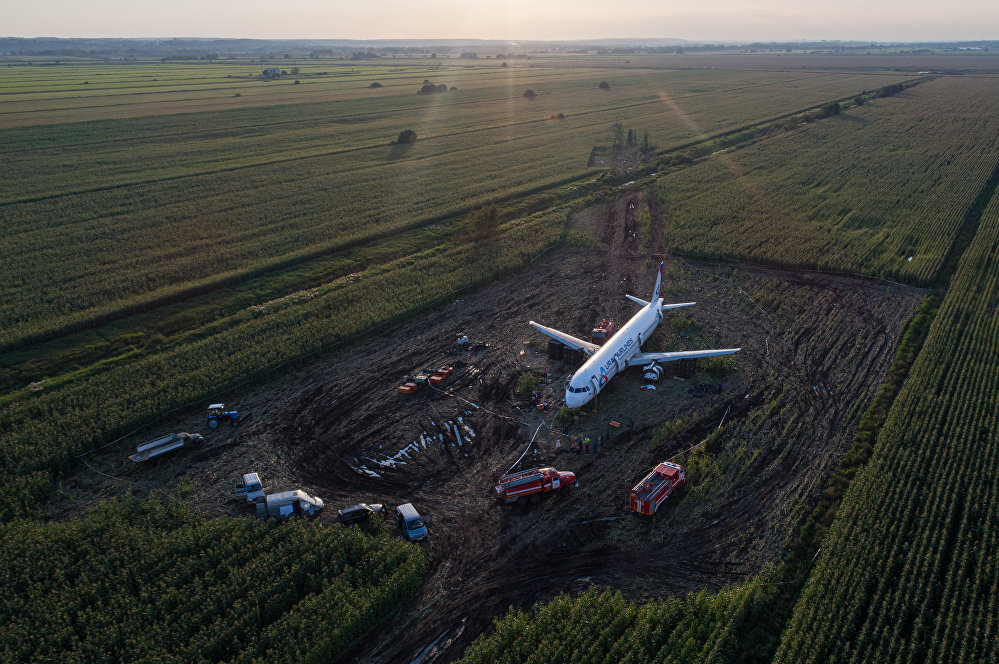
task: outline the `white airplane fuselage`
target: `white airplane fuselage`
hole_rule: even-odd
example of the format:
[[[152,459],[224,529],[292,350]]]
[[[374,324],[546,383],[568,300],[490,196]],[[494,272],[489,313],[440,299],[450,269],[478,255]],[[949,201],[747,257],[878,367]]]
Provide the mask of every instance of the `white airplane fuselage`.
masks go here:
[[[663,317],[660,307],[664,300],[660,299],[644,307],[623,326],[573,374],[566,389],[566,405],[570,408],[578,408],[592,400],[615,375],[626,367],[628,359],[640,351],[641,345],[651,336]]]
[[[642,308],[602,346],[529,320],[531,326],[554,341],[587,353],[590,357],[571,377],[566,389],[565,402],[569,408],[579,408],[593,399],[617,373],[630,366],[646,365],[651,362],[667,362],[738,353],[741,348],[663,352],[641,352],[641,345],[650,338],[663,317],[663,310],[692,306],[695,302],[676,303],[666,305],[659,296],[662,280],[663,265],[660,264],[651,300],[646,301],[630,295],[624,296]]]

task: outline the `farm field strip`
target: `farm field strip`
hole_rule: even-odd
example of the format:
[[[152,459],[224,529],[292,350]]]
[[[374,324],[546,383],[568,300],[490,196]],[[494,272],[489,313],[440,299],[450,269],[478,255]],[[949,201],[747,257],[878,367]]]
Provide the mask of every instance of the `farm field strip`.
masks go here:
[[[594,144],[607,140],[609,127],[620,113],[595,114],[582,124],[569,119],[560,123],[533,122],[517,127],[488,128],[424,141],[403,158],[393,158],[390,147],[369,150],[370,154],[302,156],[284,164],[246,165],[239,170],[188,180],[169,180],[21,204],[7,203],[10,259],[4,270],[13,288],[12,304],[24,298],[28,318],[19,318],[15,328],[47,316],[52,320],[156,290],[268,263],[294,249],[304,253],[356,240],[365,234],[409,226],[421,217],[434,218],[505,192],[557,182],[586,174],[585,158]],[[63,279],[47,287],[26,277],[46,260],[60,260]],[[182,256],[165,274],[148,273],[155,256]],[[665,110],[660,117],[672,120],[681,138],[690,138],[690,129]],[[460,171],[465,190],[441,190],[441,183],[455,181]],[[134,168],[141,168],[153,155],[135,151]],[[563,137],[559,153],[547,148],[554,132]],[[107,170],[114,153],[104,159],[89,153],[88,158]],[[66,259],[82,250],[79,238],[87,238],[86,259]],[[198,152],[199,146],[186,145],[177,160]],[[533,170],[510,169],[509,163],[531,163]],[[233,196],[236,190],[254,192],[245,202]],[[47,246],[44,252],[25,252],[40,241]],[[329,188],[350,173],[348,187]],[[127,283],[136,269],[144,273],[140,282]],[[123,258],[117,250],[122,243],[131,249]],[[57,226],[63,229],[57,239],[48,237]],[[366,218],[375,220],[374,227],[360,222]],[[306,238],[297,233],[296,228],[308,229]],[[468,163],[475,163],[478,171],[468,172]],[[377,205],[388,196],[391,206]],[[565,161],[578,165],[567,172]],[[314,214],[325,220],[317,227]],[[7,329],[8,335],[20,333],[13,327]],[[707,103],[702,112],[716,111]],[[386,193],[384,182],[394,183]]]
[[[766,86],[783,85],[797,88],[806,80],[813,84],[802,96],[793,98],[792,110],[828,99],[830,95],[849,94],[863,86],[884,83],[884,77],[864,77],[843,81],[845,88],[830,87],[822,75],[778,81],[734,81],[728,88],[696,91],[697,82],[649,77],[615,79],[614,93],[594,92],[592,79],[572,85],[562,81],[533,102],[523,100],[519,89],[491,88],[478,95],[466,90],[434,97],[421,97],[411,94],[384,96],[380,91],[366,91],[366,99],[295,105],[292,109],[279,107],[231,112],[225,115],[108,123],[108,132],[99,132],[100,126],[74,125],[3,132],[0,143],[7,154],[24,154],[15,164],[21,169],[43,156],[60,163],[73,153],[66,148],[81,147],[97,154],[128,147],[134,142],[144,145],[164,142],[160,149],[176,148],[174,140],[193,141],[203,138],[217,140],[225,136],[244,140],[249,132],[267,139],[269,152],[291,152],[295,147],[285,145],[286,131],[300,131],[312,138],[312,146],[322,137],[324,147],[354,147],[375,141],[384,145],[396,127],[413,113],[431,114],[438,133],[509,124],[514,121],[542,121],[560,109],[569,115],[626,109],[646,105],[663,104],[663,113],[674,112],[663,103],[662,94],[675,101],[695,102],[690,113],[710,115],[714,102],[696,99],[706,95],[739,91],[743,105],[750,90],[760,90],[766,104],[772,106]],[[723,123],[737,123],[750,115],[742,109],[733,118],[714,112]],[[264,132],[279,127],[282,133]],[[71,137],[81,131],[80,142]],[[199,121],[212,122],[203,129]]]
[[[372,90],[368,86],[372,80],[380,80],[378,73],[364,74],[356,80],[317,78],[303,78],[298,86],[287,80],[266,82],[249,79],[229,79],[217,94],[170,91],[154,91],[155,100],[147,99],[141,88],[135,96],[127,89],[122,90],[121,101],[108,104],[109,98],[100,96],[104,103],[96,106],[89,96],[78,96],[59,106],[59,100],[48,98],[22,101],[8,100],[0,114],[0,127],[103,119],[112,113],[119,118],[278,104],[378,98],[405,91],[405,98],[411,98],[420,84],[422,74],[407,73],[397,84],[384,84],[384,89]],[[508,89],[506,96],[517,97],[528,87],[557,88],[570,81],[591,81],[599,77],[610,79],[640,75],[660,77],[664,72],[624,70],[571,70],[567,73],[559,70],[514,67],[503,69],[495,67],[487,71],[449,70],[424,72],[431,80],[457,86],[464,96],[502,86]],[[757,72],[711,72],[715,75],[747,79],[788,79],[804,77],[827,77],[847,79],[872,75],[822,72],[761,73]],[[673,79],[693,78],[690,72],[668,72]],[[899,77],[884,74],[875,76],[885,82]],[[235,92],[241,93],[239,98],[232,97]]]
[[[977,235],[963,257],[921,353],[885,425],[868,468],[853,482],[823,547],[823,555],[803,593],[784,635],[776,662],[814,662],[850,659],[907,662],[914,653],[923,653],[929,661],[994,661],[997,651],[999,579],[993,562],[999,557],[999,526],[994,507],[999,488],[999,450],[995,444],[999,398],[995,378],[999,371],[997,302],[999,293],[999,196],[994,197],[984,212]]]
[[[704,256],[740,256],[759,261],[855,271],[920,284],[931,284],[958,232],[964,214],[999,163],[999,148],[994,139],[999,129],[999,120],[991,110],[999,100],[999,86],[991,81],[971,82],[938,78],[904,93],[908,98],[893,97],[785,135],[701,163],[660,180],[659,191],[670,218],[666,226],[666,245],[684,252]]]
[[[19,101],[9,99],[0,115],[0,127],[99,120],[109,117],[122,118],[263,106],[288,103],[326,102],[347,99],[361,99],[384,93],[392,94],[406,88],[407,98],[420,88],[421,76],[439,79],[445,75],[447,85],[457,85],[469,92],[495,86],[497,77],[506,85],[521,87],[552,81],[556,84],[577,78],[592,79],[598,74],[583,70],[562,76],[555,71],[527,69],[496,69],[497,74],[490,77],[477,76],[480,72],[433,70],[399,77],[399,83],[385,85],[385,90],[372,90],[368,85],[379,77],[377,72],[361,75],[357,79],[342,77],[302,78],[297,86],[291,80],[262,81],[256,78],[229,79],[224,87],[146,91],[143,87],[133,91],[125,87],[116,96],[100,95],[101,103],[95,104],[93,98],[87,95],[76,95],[66,98],[49,97]]]

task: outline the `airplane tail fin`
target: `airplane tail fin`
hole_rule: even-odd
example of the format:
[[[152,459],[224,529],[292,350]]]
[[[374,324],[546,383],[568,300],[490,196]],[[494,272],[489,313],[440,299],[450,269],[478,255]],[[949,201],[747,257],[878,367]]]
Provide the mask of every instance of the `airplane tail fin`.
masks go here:
[[[657,303],[659,299],[661,286],[663,263],[660,263],[656,281],[654,291],[651,298],[651,303]]]

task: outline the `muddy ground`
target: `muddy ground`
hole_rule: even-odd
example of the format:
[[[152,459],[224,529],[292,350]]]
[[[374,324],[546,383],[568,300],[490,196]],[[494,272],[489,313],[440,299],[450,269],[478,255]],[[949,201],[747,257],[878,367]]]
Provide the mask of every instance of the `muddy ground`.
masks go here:
[[[526,324],[531,319],[583,337],[603,315],[623,322],[638,309],[624,295],[649,298],[662,248],[645,246],[639,217],[647,197],[637,191],[579,214],[572,223],[592,233],[596,247],[559,250],[521,273],[273,383],[226,398],[252,417],[239,429],[206,430],[201,414],[185,416],[165,428],[206,433],[204,448],[138,467],[124,460],[134,439],[87,457],[95,470],[123,479],[114,480],[85,468],[65,482],[53,508],[64,516],[124,490],[173,489],[209,513],[249,516],[253,512],[232,495],[232,484],[243,472],[258,471],[272,491],[302,487],[327,501],[326,522],[335,520],[336,509],[357,502],[414,503],[429,523],[429,574],[422,590],[396,619],[382,624],[353,654],[354,661],[408,662],[436,641],[438,648],[422,661],[454,659],[499,613],[593,585],[618,589],[634,600],[715,588],[750,578],[779,557],[789,532],[850,444],[860,413],[869,403],[893,355],[900,330],[922,297],[919,291],[835,277],[665,259],[664,297],[669,301],[697,301],[698,305],[668,313],[644,351],[742,346],[736,364],[703,364],[689,382],[666,378],[654,390],[642,390],[642,372],[632,369],[615,378],[566,434],[555,418],[564,380],[576,367],[547,359],[546,340]],[[498,506],[491,487],[503,471],[542,464],[576,472],[581,485],[570,494],[520,508]],[[629,488],[659,461],[675,457],[688,466],[688,486],[652,519],[627,514],[625,506]],[[442,391],[425,388],[411,396],[396,393],[405,376],[444,365],[457,367]],[[518,378],[527,371],[539,379],[538,399],[554,405],[547,416],[515,393]],[[576,455],[568,448],[572,438],[607,436],[596,455]],[[656,205],[648,211],[654,238],[669,221]],[[463,332],[479,347],[459,353],[453,341]]]

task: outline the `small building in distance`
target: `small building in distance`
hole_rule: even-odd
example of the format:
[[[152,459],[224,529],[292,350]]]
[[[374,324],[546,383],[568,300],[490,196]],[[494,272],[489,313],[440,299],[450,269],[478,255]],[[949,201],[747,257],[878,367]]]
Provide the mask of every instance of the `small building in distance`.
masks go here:
[[[280,69],[276,67],[271,67],[263,69],[263,77],[271,77],[275,78],[280,77]]]

